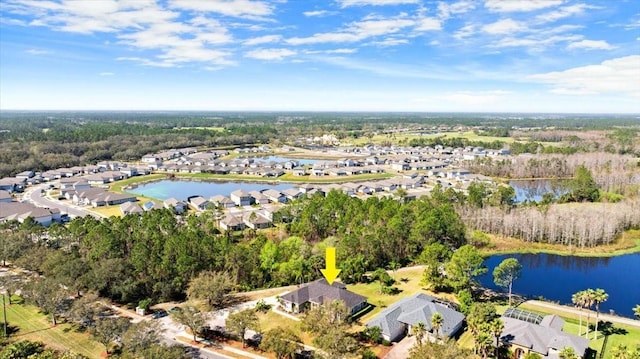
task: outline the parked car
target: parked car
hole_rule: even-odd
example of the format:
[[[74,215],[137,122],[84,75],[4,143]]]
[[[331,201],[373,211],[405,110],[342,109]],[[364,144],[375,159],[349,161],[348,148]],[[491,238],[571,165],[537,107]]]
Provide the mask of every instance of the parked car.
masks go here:
[[[170,313],[174,313],[183,311],[182,310],[182,308],[175,306],[173,307],[172,307],[167,311]]]
[[[166,311],[162,309],[158,309],[160,310],[156,310],[152,315],[153,320],[154,319],[158,319],[164,317],[165,317],[168,315],[167,311]]]

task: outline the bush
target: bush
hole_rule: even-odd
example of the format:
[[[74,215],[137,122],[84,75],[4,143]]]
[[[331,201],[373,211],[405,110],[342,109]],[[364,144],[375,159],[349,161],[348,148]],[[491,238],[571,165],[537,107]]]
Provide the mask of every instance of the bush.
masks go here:
[[[148,311],[153,302],[153,300],[149,298],[148,298],[141,300],[138,305],[138,307],[143,309],[146,311]]]
[[[263,300],[261,299],[256,303],[255,310],[259,312],[268,312],[271,308],[272,306],[268,304]]]
[[[382,344],[382,345],[387,347],[391,346],[391,342],[389,340],[385,339],[383,339]]]
[[[370,349],[366,349],[367,350],[363,351],[361,359],[378,359],[377,355],[372,351]]]

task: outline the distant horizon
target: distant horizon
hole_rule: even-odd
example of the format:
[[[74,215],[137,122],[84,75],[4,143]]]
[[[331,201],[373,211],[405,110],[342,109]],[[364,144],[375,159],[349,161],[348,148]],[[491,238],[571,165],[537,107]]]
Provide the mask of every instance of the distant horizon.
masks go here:
[[[481,115],[554,115],[587,116],[640,116],[640,112],[600,112],[543,112],[511,111],[507,112],[503,111],[395,111],[353,110],[208,110],[204,109],[182,110],[160,109],[58,109],[0,109],[0,113],[5,112],[28,113],[243,113],[286,114],[290,113],[311,114],[416,114],[420,115],[427,114],[451,114],[472,115],[476,114]]]

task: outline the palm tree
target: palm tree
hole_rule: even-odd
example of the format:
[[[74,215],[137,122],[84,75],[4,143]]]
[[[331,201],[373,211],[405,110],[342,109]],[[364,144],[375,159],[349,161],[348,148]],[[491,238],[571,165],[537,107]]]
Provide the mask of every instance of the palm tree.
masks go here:
[[[495,337],[496,339],[495,356],[498,357],[499,347],[500,349],[500,344],[499,340],[503,330],[504,330],[504,322],[498,318],[496,318],[489,323],[489,328],[491,332]]]
[[[422,339],[423,339],[426,332],[426,324],[421,321],[412,326],[412,331],[413,333],[416,337],[416,341],[419,347],[422,343]]]
[[[578,334],[580,335],[580,334],[582,330],[582,310],[584,306],[584,291],[579,291],[573,294],[571,299],[573,304],[578,308],[580,313],[579,318],[579,330]]]
[[[594,295],[593,297],[596,310],[596,317],[595,332],[593,340],[597,339],[598,328],[599,316],[599,308],[600,304],[608,300],[609,295],[603,289],[599,288],[598,288],[594,291]]]
[[[633,309],[634,315],[640,319],[640,304],[636,305]]]
[[[439,339],[439,330],[444,322],[444,318],[441,313],[436,312],[432,315],[431,322],[432,327],[435,334],[436,343]]]
[[[587,308],[587,321],[586,325],[585,338],[588,338],[589,329],[590,315],[590,310],[594,303],[595,290],[589,288],[583,291],[583,303],[585,308]]]

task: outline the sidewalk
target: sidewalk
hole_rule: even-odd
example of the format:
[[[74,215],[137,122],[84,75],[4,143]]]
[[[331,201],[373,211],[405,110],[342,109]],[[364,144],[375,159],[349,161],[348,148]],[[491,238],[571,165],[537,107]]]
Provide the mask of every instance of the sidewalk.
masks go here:
[[[575,315],[581,315],[585,316],[589,312],[592,318],[595,318],[596,314],[596,311],[586,310],[586,309],[581,311],[573,307],[565,306],[552,303],[535,300],[529,300],[524,303],[528,303],[533,305],[550,309],[555,311],[567,313]],[[623,317],[600,313],[599,320],[604,321],[632,326],[640,328],[640,320],[636,320],[629,318]]]

